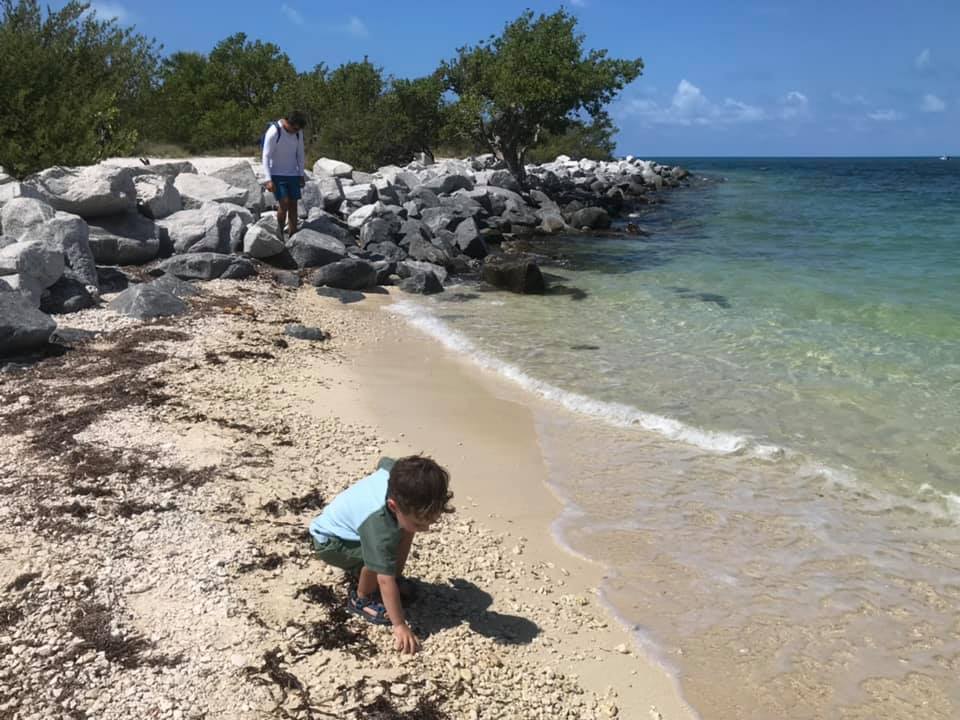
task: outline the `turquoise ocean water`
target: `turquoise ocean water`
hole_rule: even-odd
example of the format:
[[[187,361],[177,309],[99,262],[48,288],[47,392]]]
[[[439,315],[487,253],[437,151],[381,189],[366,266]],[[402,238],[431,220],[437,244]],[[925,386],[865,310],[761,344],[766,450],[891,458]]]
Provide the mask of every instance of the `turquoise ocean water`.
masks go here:
[[[692,187],[667,193],[633,218],[649,235],[551,238],[531,243],[556,282],[583,290],[586,296],[519,297],[463,285],[433,299],[401,301],[399,311],[456,350],[546,400],[537,402],[538,430],[552,485],[569,504],[556,529],[561,541],[608,566],[605,598],[648,648],[678,675],[687,697],[704,718],[960,718],[960,335],[960,162],[931,159],[686,159],[675,160],[695,173]]]

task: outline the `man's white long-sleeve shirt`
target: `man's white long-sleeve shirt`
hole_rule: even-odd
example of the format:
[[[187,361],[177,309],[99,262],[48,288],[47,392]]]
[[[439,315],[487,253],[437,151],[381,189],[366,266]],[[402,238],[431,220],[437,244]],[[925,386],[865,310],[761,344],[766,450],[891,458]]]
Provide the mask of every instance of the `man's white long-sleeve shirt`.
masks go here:
[[[304,175],[304,147],[302,131],[297,133],[290,133],[285,130],[282,123],[278,122],[269,126],[264,138],[262,157],[262,161],[264,172],[267,178],[271,179],[275,176],[295,176],[299,177]]]

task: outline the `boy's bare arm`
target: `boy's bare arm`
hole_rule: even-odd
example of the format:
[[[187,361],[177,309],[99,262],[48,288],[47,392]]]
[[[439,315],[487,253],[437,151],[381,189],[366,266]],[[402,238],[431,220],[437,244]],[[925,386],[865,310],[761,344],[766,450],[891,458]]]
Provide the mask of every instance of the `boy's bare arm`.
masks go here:
[[[407,625],[398,587],[395,576],[377,574],[377,578],[382,600],[392,624],[395,640],[395,647],[403,653],[415,653],[419,648],[419,642],[411,628]]]
[[[397,576],[402,576],[403,572],[412,544],[415,533],[401,530],[401,537],[397,549],[397,559],[396,563],[397,571]]]

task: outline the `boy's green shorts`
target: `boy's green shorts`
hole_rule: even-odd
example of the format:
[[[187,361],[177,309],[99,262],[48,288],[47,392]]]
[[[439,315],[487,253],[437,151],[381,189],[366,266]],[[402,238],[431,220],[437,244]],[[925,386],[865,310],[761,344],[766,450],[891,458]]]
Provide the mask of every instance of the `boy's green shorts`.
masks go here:
[[[321,544],[317,542],[316,538],[312,538],[312,542],[318,557],[328,564],[349,571],[357,571],[363,567],[363,559],[361,551],[361,545],[359,541],[353,542],[334,537]]]

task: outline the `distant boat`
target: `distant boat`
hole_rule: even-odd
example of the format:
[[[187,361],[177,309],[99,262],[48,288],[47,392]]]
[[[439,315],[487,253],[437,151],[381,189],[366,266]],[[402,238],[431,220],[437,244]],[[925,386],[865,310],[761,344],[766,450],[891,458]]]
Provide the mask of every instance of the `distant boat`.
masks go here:
[[[939,159],[942,161],[945,161],[950,160],[950,156],[945,155],[941,155]]]

